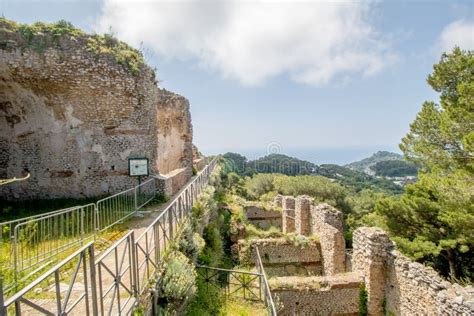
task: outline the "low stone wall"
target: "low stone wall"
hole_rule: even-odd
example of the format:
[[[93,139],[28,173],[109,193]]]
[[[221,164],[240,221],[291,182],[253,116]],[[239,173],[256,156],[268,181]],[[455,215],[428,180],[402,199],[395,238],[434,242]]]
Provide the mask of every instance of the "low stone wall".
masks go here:
[[[180,169],[176,169],[169,173],[165,175],[161,175],[156,177],[158,180],[157,191],[163,194],[168,197],[169,197],[177,192],[187,183],[191,176],[192,172],[190,168],[182,168]]]
[[[207,162],[207,158],[198,158],[193,160],[193,165],[195,169],[199,171],[203,169],[206,166]]]
[[[353,246],[352,269],[362,274],[365,280],[369,296],[368,301],[369,314],[379,315],[383,313],[383,302],[386,301],[386,311],[399,315],[472,315],[474,308],[474,288],[464,288],[456,284],[452,284],[442,279],[434,270],[419,263],[414,262],[396,250],[394,243],[390,241],[387,235],[382,229],[363,227],[356,230],[353,235]]]
[[[327,277],[283,277],[273,278],[269,280],[269,285],[277,305],[279,315],[358,315],[358,307],[359,291],[362,280],[359,274],[352,273],[335,276]]]
[[[277,227],[275,228],[282,229],[282,212],[277,211],[267,210],[258,206],[252,205],[245,207],[245,214],[248,222],[253,225],[262,229],[268,229],[272,226]]]
[[[311,240],[308,245],[301,246],[295,245],[293,241],[282,238],[268,238],[266,239],[258,239],[247,241],[243,240],[239,241],[239,256],[241,261],[256,262],[256,254],[255,247],[258,246],[262,261],[266,272],[269,276],[306,275],[322,275],[322,261],[320,245],[316,240]]]

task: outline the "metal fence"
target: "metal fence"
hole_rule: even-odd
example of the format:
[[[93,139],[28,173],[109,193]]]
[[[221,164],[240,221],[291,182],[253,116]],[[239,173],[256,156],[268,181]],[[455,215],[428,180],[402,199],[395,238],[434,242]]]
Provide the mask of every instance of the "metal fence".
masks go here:
[[[213,288],[219,291],[223,290],[226,296],[230,296],[237,297],[252,301],[258,301],[262,300],[262,288],[260,280],[263,275],[260,273],[226,269],[204,266],[196,266],[199,280],[200,278],[205,284],[208,289]]]
[[[255,247],[256,253],[256,267],[259,274],[261,274],[260,283],[260,287],[262,290],[263,296],[263,300],[266,307],[269,315],[274,316],[278,315],[277,314],[273,298],[270,289],[266,275],[261,258],[258,247]]]
[[[3,292],[0,283],[0,300],[3,304],[0,307],[0,315],[35,315],[40,314],[51,315],[90,314],[97,315],[96,283],[95,278],[94,253],[93,242],[89,242],[78,250],[65,259],[14,295],[5,301],[3,301]],[[39,287],[44,286],[48,281],[54,283],[47,293],[51,295],[55,298],[43,300],[35,299],[35,290]],[[66,284],[66,289],[61,285]],[[71,271],[71,265],[73,265],[72,274]]]
[[[155,277],[160,261],[184,219],[191,214],[192,207],[199,194],[209,182],[210,176],[216,164],[215,158],[197,177],[193,179],[140,236],[135,241],[135,233],[131,231],[95,259],[93,241],[86,244],[34,281],[4,302],[4,292],[0,282],[0,315],[9,314],[22,315],[43,313],[49,315],[82,314],[90,315],[128,315],[132,313],[137,303],[139,296],[144,293],[151,281]],[[38,288],[49,288],[52,283],[55,299],[34,299]],[[62,232],[72,234],[76,232],[76,226],[62,223],[64,228]],[[62,215],[64,212],[56,212],[47,216],[59,218],[72,215]],[[29,222],[40,223],[45,218],[39,217]],[[89,222],[82,220],[80,227],[89,227]],[[143,203],[149,198],[143,193]],[[146,181],[142,186],[150,186]],[[59,245],[55,250],[66,245]],[[88,218],[84,215],[79,218]],[[70,266],[75,262],[74,268]],[[87,213],[82,209],[82,214]],[[18,232],[23,231],[18,227]]]
[[[83,242],[94,235],[95,231],[95,204],[89,204],[87,205],[71,208],[40,217],[19,224],[15,226],[13,239],[14,261],[14,268],[17,273],[22,272],[31,267],[42,263],[62,252]]]
[[[136,240],[135,243],[137,258],[137,272],[139,276],[137,283],[139,293],[143,293],[147,288],[150,281],[158,268],[158,264],[163,255],[168,249],[171,239],[172,241],[184,219],[190,215],[192,210],[193,205],[197,198],[209,181],[210,176],[217,162],[215,158],[209,164],[195,179],[184,188],[181,192]]]

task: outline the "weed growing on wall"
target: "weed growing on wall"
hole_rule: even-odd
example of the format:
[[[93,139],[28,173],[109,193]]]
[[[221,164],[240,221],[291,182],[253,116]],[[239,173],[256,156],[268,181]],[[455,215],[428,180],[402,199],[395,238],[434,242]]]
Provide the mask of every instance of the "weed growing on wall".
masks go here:
[[[359,315],[362,316],[367,316],[368,314],[368,293],[366,287],[364,283],[361,283],[360,285],[359,298]]]

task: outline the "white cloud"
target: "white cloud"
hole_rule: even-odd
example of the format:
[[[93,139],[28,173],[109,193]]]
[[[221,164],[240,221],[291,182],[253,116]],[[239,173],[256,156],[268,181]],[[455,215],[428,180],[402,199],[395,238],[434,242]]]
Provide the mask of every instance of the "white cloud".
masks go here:
[[[394,56],[386,42],[374,29],[370,21],[374,6],[373,2],[355,1],[338,1],[332,2],[310,1],[226,1],[205,1],[194,0],[156,1],[104,0],[102,13],[97,26],[97,32],[107,32],[111,26],[118,37],[134,45],[143,42],[157,53],[164,57],[195,60],[199,65],[212,71],[216,71],[228,78],[234,78],[247,85],[256,85],[264,83],[267,79],[280,75],[288,75],[295,81],[313,85],[320,85],[337,78],[347,79],[348,76],[357,75],[369,76],[377,73],[394,61]]]
[[[443,30],[439,38],[438,42],[438,46],[439,50],[446,52],[451,51],[455,46],[459,46],[462,49],[470,50],[474,50],[474,22],[470,22],[462,20],[458,20],[447,25]]]

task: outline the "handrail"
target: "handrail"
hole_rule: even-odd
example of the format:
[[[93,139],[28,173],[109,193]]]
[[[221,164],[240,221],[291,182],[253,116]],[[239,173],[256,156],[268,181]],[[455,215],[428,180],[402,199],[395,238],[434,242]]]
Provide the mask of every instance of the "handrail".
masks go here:
[[[103,299],[110,289],[117,290],[117,300],[121,299],[118,291],[126,290],[128,298],[124,304],[118,303],[119,310],[128,303],[135,304],[139,297],[147,287],[149,282],[153,279],[158,269],[151,270],[147,267],[146,273],[150,274],[142,284],[140,284],[140,271],[142,256],[146,260],[145,264],[153,263],[159,264],[161,260],[162,242],[158,233],[164,233],[164,237],[174,239],[173,231],[178,229],[185,217],[190,216],[193,205],[201,192],[209,182],[211,174],[216,164],[216,157],[193,179],[182,190],[153,222],[147,228],[140,236],[147,237],[143,240],[133,238],[135,233],[133,229],[109,247],[96,259],[94,255],[94,241],[89,242],[64,259],[6,300],[3,299],[2,279],[0,275],[0,304],[0,315],[6,312],[6,308],[12,304],[19,308],[20,304],[25,304],[39,311],[45,311],[44,307],[30,301],[23,296],[53,274],[56,279],[56,295],[60,298],[58,276],[59,270],[75,258],[79,260],[74,273],[72,282],[76,282],[80,265],[84,266],[83,278],[85,283],[90,280],[89,285],[85,284],[84,294],[68,308],[73,309],[79,300],[84,299],[87,308],[90,308],[89,294],[92,295],[92,315],[97,315],[98,306],[103,310]],[[47,220],[71,211],[75,208],[70,208],[38,215],[40,221],[43,215]],[[101,270],[106,273],[114,273],[114,278],[105,280],[101,278]],[[128,277],[127,281],[130,282],[130,287],[125,288],[121,280],[125,273]],[[71,284],[63,305],[66,306],[72,289]],[[103,294],[103,282],[109,282],[109,286]],[[111,256],[115,263],[115,268],[108,269],[113,266],[108,261]],[[58,313],[69,312],[58,305]],[[98,274],[98,290],[95,286],[96,274]],[[88,204],[95,206],[93,214],[97,214],[97,204]],[[159,243],[150,244],[151,237]],[[151,179],[143,183],[146,185],[155,179]],[[147,235],[151,228],[154,234]],[[154,253],[156,262],[151,262]],[[138,186],[125,191],[136,190]],[[148,195],[144,195],[144,199],[148,199]],[[112,304],[108,311],[112,311]],[[79,209],[86,206],[78,206]],[[139,249],[143,252],[138,254]],[[97,229],[92,232],[97,233]],[[124,264],[124,260],[129,262]],[[86,271],[86,262],[88,271]]]
[[[183,193],[187,190],[196,182],[199,177],[206,169],[205,167],[202,172],[195,177],[182,191],[179,195],[175,197],[156,219],[148,226],[146,230],[148,230],[165,216],[164,214],[169,211],[170,208],[181,198],[182,198]],[[215,158],[209,163],[208,167],[209,167],[214,163],[216,162],[217,158]],[[146,231],[144,231],[137,239],[137,241],[141,239],[146,233]]]
[[[247,274],[252,275],[261,276],[264,274],[260,273],[257,273],[248,271],[236,270],[226,269],[214,267],[199,265],[195,265],[197,269],[198,268],[202,268],[206,269],[219,271],[226,272],[233,272],[243,274]]]
[[[73,253],[50,269],[44,273],[39,277],[15,294],[9,298],[5,300],[4,305],[6,308],[13,303],[19,298],[31,290],[39,284],[50,275],[63,266],[72,260],[76,257],[94,244],[94,241],[90,241],[90,242],[86,244]]]
[[[259,251],[257,246],[255,246],[257,261],[257,270],[261,271],[262,277],[262,281],[264,289],[264,302],[270,315],[273,316],[277,316],[277,314],[273,299],[268,282],[266,275],[261,258]]]

